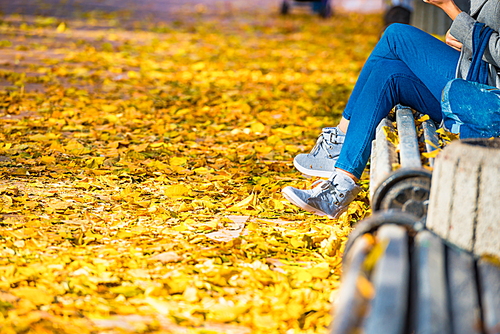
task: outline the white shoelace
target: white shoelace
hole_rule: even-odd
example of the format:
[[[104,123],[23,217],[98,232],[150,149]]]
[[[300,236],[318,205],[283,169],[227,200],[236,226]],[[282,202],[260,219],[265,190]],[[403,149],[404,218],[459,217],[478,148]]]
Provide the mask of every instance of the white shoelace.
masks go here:
[[[338,197],[343,197],[343,194],[339,192],[336,186],[338,186],[337,185],[333,183],[335,176],[330,180],[319,180],[315,181],[312,185],[313,189],[313,194],[312,192],[311,198],[315,198],[317,197],[326,190],[328,190],[335,200],[335,204],[338,205],[340,201]]]
[[[331,155],[328,152],[328,144],[324,138],[324,134],[323,133],[318,137],[317,141],[310,154],[314,155],[313,156],[317,155],[320,151],[322,149],[326,152],[327,152],[331,159]]]
[[[325,138],[325,134],[323,131],[318,138],[316,143],[310,153],[311,155],[316,156],[320,151],[322,149],[328,154],[329,158],[333,158],[333,156],[329,153],[328,148],[328,146],[331,150],[333,147],[329,144]],[[334,132],[336,137],[338,137],[337,129],[335,127],[332,131]],[[332,136],[332,133],[329,133],[330,137]]]

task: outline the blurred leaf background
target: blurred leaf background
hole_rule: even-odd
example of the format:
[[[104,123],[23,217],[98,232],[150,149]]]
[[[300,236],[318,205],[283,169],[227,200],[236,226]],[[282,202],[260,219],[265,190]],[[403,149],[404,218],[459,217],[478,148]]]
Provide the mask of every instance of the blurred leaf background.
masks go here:
[[[291,162],[295,154],[310,151],[322,127],[336,125],[364,61],[377,41],[381,23],[380,15],[337,12],[333,18],[323,21],[304,8],[282,18],[274,6],[239,6],[228,2],[182,7],[164,20],[136,9],[112,11],[69,0],[55,4],[38,1],[27,13],[22,1],[10,9],[2,2],[0,37],[0,333],[326,333],[340,282],[342,247],[354,223],[368,213],[367,193],[362,193],[338,221],[313,216],[289,204],[279,193],[285,185],[308,187],[313,181],[295,171]]]

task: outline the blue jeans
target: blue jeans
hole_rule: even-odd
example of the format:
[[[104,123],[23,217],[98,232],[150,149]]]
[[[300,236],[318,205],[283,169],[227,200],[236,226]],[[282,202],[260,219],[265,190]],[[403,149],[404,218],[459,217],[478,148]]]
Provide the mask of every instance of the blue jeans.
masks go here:
[[[386,30],[363,67],[343,114],[343,117],[350,121],[343,146],[338,160],[335,167],[345,170],[360,178],[371,153],[371,143],[375,136],[376,127],[383,118],[387,116],[393,107],[398,104],[406,105],[430,116],[434,121],[439,122],[443,119],[440,104],[441,94],[446,84],[455,77],[455,70],[458,63],[460,53],[434,37],[412,26],[401,24],[392,24]]]
[[[487,138],[500,136],[500,91],[498,88],[461,79],[456,79],[449,82],[444,89],[441,103],[445,127],[454,133],[460,133],[460,139],[471,138]]]

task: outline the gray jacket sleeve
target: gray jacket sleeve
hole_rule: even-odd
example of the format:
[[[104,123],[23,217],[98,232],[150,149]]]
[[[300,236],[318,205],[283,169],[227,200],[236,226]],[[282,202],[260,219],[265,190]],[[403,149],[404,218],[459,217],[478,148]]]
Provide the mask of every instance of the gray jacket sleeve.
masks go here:
[[[451,35],[461,42],[462,42],[463,46],[472,51],[472,34],[474,25],[476,20],[466,13],[462,11],[456,18],[452,24],[450,31]],[[500,39],[498,31],[494,31],[490,38],[488,47],[486,48],[483,59],[496,67],[500,67]],[[498,16],[500,16],[500,2],[497,2],[496,6],[496,10],[491,13],[488,13],[484,21],[489,21],[490,17],[492,22],[483,22],[488,26],[495,30],[498,30]]]

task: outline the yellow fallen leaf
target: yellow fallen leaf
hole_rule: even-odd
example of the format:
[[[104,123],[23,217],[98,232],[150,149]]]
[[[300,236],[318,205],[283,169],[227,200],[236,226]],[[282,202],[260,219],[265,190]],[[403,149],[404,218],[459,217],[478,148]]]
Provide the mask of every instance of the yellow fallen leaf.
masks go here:
[[[254,122],[256,123],[252,123],[250,127],[250,130],[255,133],[260,133],[264,132],[265,128],[265,127],[262,123],[258,122]]]
[[[107,112],[114,112],[118,110],[118,107],[115,105],[101,105],[101,107],[102,111]]]
[[[103,157],[93,157],[91,158],[86,160],[85,163],[86,164],[88,168],[97,168],[102,165],[104,161],[107,158]]]
[[[164,315],[169,315],[170,313],[171,308],[171,304],[151,297],[147,297],[145,300],[147,304],[148,304],[156,310],[159,314]]]
[[[174,166],[178,166],[185,165],[187,163],[187,159],[183,157],[173,157],[171,158],[170,159],[170,165]]]
[[[443,129],[445,128],[438,128],[436,131],[437,134],[442,135],[443,135],[443,136],[447,134],[447,132]]]
[[[322,263],[321,263],[312,268],[308,269],[308,271],[311,275],[312,277],[317,278],[326,279],[330,274],[330,269],[328,263],[324,262]]]
[[[418,120],[419,122],[423,122],[428,120],[430,119],[429,115],[425,114],[426,115],[422,115]]]
[[[66,24],[63,22],[61,22],[58,26],[56,30],[59,33],[61,33],[65,31],[66,29]]]
[[[107,116],[106,114],[104,118],[110,123],[113,123],[114,124],[118,122],[119,118],[117,115],[112,114],[108,114]]]
[[[181,275],[170,277],[165,283],[167,287],[170,294],[183,294],[186,289],[190,281],[189,277],[190,276],[181,274]]]
[[[271,146],[266,145],[262,144],[258,144],[260,145],[255,145],[255,151],[264,155],[270,153],[273,149],[273,147]]]
[[[439,149],[439,147],[437,146],[432,142],[430,140],[426,139],[425,142],[427,144],[436,149]]]
[[[243,200],[227,209],[229,211],[239,211],[242,209],[246,209],[248,206],[253,205],[256,199],[256,195],[252,193],[244,199]]]
[[[435,158],[439,155],[441,151],[440,149],[436,149],[436,150],[429,152],[423,152],[422,155],[426,158]]]
[[[72,204],[72,203],[64,201],[61,201],[55,200],[48,203],[49,207],[50,207],[56,210],[65,210],[73,205]]]
[[[302,269],[292,276],[298,281],[306,282],[310,282],[313,278],[313,277],[309,271]]]
[[[298,237],[296,236],[290,240],[290,244],[295,248],[300,248],[305,246],[307,244]]]
[[[27,299],[31,302],[36,305],[46,305],[51,303],[55,298],[47,292],[44,288],[28,287],[22,287],[11,290],[11,293],[18,297]]]
[[[135,79],[139,78],[139,74],[137,72],[133,71],[128,71],[127,74],[130,79]]]
[[[272,206],[274,210],[280,211],[284,209],[285,208],[284,204],[281,201],[273,199],[271,200],[270,201]]]
[[[189,192],[189,188],[181,184],[179,184],[175,185],[168,186],[164,189],[164,193],[166,196],[173,197],[177,197],[182,196],[188,193]]]
[[[110,288],[110,292],[115,294],[119,294],[124,296],[127,297],[133,297],[142,294],[143,291],[139,288],[135,286],[116,286],[118,287],[114,287]]]
[[[52,156],[42,156],[40,159],[40,163],[45,164],[47,165],[52,164],[55,162],[56,158]]]
[[[67,150],[81,149],[84,148],[84,145],[75,140],[72,140],[68,142],[68,143],[64,148]]]
[[[3,208],[6,209],[11,207],[13,203],[13,201],[11,197],[7,195],[2,195],[3,199]]]
[[[365,270],[370,271],[373,269],[379,259],[384,253],[388,244],[388,240],[382,240],[375,244],[373,248],[371,250],[367,255],[364,262],[364,266]]]
[[[144,152],[147,148],[149,145],[149,143],[142,143],[144,144],[136,145],[132,146],[132,148],[134,151],[139,153],[140,152]]]
[[[278,135],[273,135],[267,138],[267,143],[270,145],[276,146],[280,146],[284,144],[283,143],[281,139]]]
[[[204,69],[206,65],[202,62],[199,62],[194,64],[190,67],[195,71],[198,71]]]
[[[383,129],[385,135],[388,141],[391,142],[396,148],[399,144],[399,138],[396,132],[389,127],[388,126],[384,126]]]
[[[182,258],[177,253],[173,251],[168,251],[170,252],[166,252],[158,254],[150,258],[150,260],[154,261],[158,261],[162,263],[166,263],[177,262],[181,260]]]
[[[184,223],[182,223],[178,225],[174,227],[173,226],[173,230],[180,232],[187,231],[189,230],[189,227]]]
[[[183,293],[183,297],[187,302],[191,302],[191,303],[195,302],[199,300],[198,293],[198,289],[197,291],[196,287],[190,286],[191,287],[187,287]]]
[[[216,305],[212,307],[211,306],[208,310],[207,319],[210,320],[220,322],[230,322],[236,319],[241,315],[246,313],[250,307],[249,305],[239,305],[235,306],[225,305]]]
[[[372,283],[365,277],[361,275],[357,277],[356,286],[358,290],[363,297],[367,299],[372,299],[375,295],[375,290]]]
[[[198,175],[205,175],[210,173],[210,171],[205,167],[200,167],[193,170],[193,172],[194,172]]]

